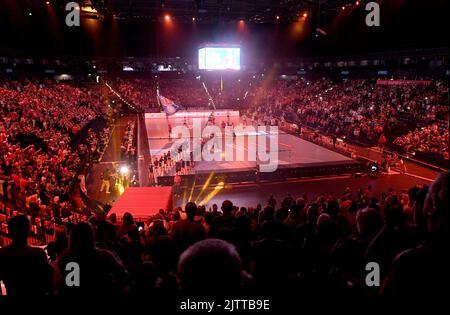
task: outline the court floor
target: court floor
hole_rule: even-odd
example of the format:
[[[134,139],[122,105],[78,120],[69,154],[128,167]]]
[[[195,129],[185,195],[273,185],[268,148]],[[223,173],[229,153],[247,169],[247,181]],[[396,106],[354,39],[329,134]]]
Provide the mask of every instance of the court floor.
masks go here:
[[[258,164],[262,165],[270,163],[275,163],[280,167],[298,167],[307,166],[312,164],[333,163],[343,163],[353,161],[350,158],[312,143],[290,134],[281,131],[276,135],[272,134],[269,129],[252,132],[249,128],[255,127],[246,127],[247,136],[236,130],[233,142],[226,142],[223,138],[216,141],[221,141],[222,152],[220,161],[199,161],[195,163],[194,169],[195,173],[220,172],[255,169]],[[151,118],[146,119],[146,126],[150,151],[152,158],[156,158],[171,150],[172,146],[177,139],[171,139],[169,136],[169,124],[172,129],[176,126],[183,125],[190,129],[191,144],[192,146],[193,128],[193,123],[192,118],[170,117],[162,119]],[[225,152],[232,152],[233,161],[225,161]],[[255,135],[255,145],[249,144],[248,135]],[[271,154],[262,159],[258,151],[264,151],[264,146],[266,152]],[[201,120],[201,127],[204,128],[207,123],[207,118],[197,118]],[[239,117],[233,117],[229,120],[236,125],[239,123]],[[255,152],[256,160],[249,155],[249,147]],[[243,153],[243,159],[236,161],[239,152]],[[216,121],[219,125],[222,121]]]

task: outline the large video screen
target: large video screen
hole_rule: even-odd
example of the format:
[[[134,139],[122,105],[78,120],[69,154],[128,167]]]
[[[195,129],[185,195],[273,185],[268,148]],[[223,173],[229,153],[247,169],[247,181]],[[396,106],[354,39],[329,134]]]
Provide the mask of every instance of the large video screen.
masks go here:
[[[234,48],[214,47],[207,47],[199,49],[198,59],[199,57],[199,69],[204,70],[240,70],[241,67],[240,62],[240,48],[232,47]]]

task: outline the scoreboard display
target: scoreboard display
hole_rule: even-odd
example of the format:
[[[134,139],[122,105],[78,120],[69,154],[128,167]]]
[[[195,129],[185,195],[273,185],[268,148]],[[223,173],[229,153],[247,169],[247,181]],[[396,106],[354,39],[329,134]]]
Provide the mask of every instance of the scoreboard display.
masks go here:
[[[200,70],[240,70],[241,68],[240,47],[204,47],[199,49],[198,54],[198,66]]]

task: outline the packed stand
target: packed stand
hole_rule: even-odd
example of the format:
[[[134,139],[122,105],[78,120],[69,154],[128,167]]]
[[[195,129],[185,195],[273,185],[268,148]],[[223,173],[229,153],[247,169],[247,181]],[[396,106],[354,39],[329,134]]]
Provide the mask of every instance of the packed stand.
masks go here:
[[[86,163],[100,154],[105,144],[104,134],[109,132],[107,127],[95,132],[88,132],[84,139],[80,140],[80,131],[96,118],[105,116],[106,110],[98,90],[94,86],[80,87],[64,83],[58,83],[48,80],[43,82],[21,81],[6,82],[0,85],[0,179],[1,183],[0,196],[1,209],[6,218],[17,211],[28,213],[33,219],[33,223],[41,218],[53,218],[57,223],[61,222],[61,211],[69,202],[69,190],[76,174]]]
[[[224,291],[236,293],[240,289],[266,293],[283,291],[296,292],[301,296],[340,296],[365,297],[379,294],[406,297],[443,294],[440,284],[445,285],[449,279],[447,250],[449,245],[448,173],[441,173],[431,186],[416,186],[405,192],[388,191],[375,197],[370,186],[356,191],[346,188],[341,195],[323,194],[313,201],[305,193],[296,199],[289,195],[279,203],[271,196],[265,206],[238,207],[226,199],[220,208],[214,204],[209,208],[189,202],[183,209],[176,208],[168,212],[161,210],[146,222],[136,222],[131,213],[126,213],[119,224],[114,214],[107,218],[99,213],[91,217],[88,222],[78,223],[68,231],[64,225],[55,231],[55,241],[47,246],[48,259],[43,250],[26,246],[29,222],[25,216],[17,216],[10,220],[9,229],[13,244],[0,249],[0,280],[4,281],[8,294],[14,296],[30,294],[36,296],[46,294],[69,295],[148,295],[158,291],[176,293],[179,289],[189,292],[206,292],[212,294]],[[378,262],[381,272],[381,287],[366,286],[367,262]],[[84,271],[80,276],[81,286],[67,286],[64,280],[70,271],[66,265],[76,261]]]
[[[442,153],[443,157],[449,159],[446,149],[448,142],[448,109],[448,85],[440,81],[436,81],[429,85],[423,86],[386,86],[378,85],[376,81],[362,80],[351,80],[335,83],[327,79],[312,81],[301,79],[292,81],[278,80],[269,85],[260,83],[258,88],[249,89],[250,97],[248,115],[259,124],[282,124],[286,121],[297,123],[333,136],[355,141],[367,145],[389,146],[393,145],[407,145],[407,149],[415,149],[419,146],[421,152],[434,153]],[[402,137],[403,132],[411,130],[409,134]],[[422,141],[418,143],[419,135],[423,136]],[[439,137],[435,136],[437,132],[441,133]],[[429,127],[419,128],[424,125]],[[411,131],[419,127],[415,132]]]
[[[126,80],[117,78],[113,85],[115,87],[117,87],[117,92],[126,100],[136,106],[138,110],[144,112],[153,109],[157,109],[159,108],[156,97],[156,82],[151,79],[132,79]]]
[[[117,88],[117,92],[126,100],[138,108],[138,110],[143,112],[161,109],[157,99],[157,89],[159,88],[160,94],[170,99],[184,108],[188,109],[206,107],[210,104],[208,96],[201,82],[194,77],[186,76],[188,77],[182,77],[169,79],[165,78],[145,78],[123,79],[116,79],[113,84]]]
[[[445,160],[449,161],[449,135],[448,124],[446,127],[438,124],[434,124],[429,126],[415,129],[416,130],[411,131],[406,134],[395,139],[393,143],[401,147],[405,152],[415,154],[413,153],[419,152],[428,153],[442,156]]]

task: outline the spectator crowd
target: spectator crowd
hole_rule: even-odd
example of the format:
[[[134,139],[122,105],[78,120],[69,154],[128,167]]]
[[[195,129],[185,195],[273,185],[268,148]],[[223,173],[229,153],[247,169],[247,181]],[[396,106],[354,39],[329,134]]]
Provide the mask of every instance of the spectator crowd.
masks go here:
[[[62,222],[61,212],[71,202],[70,187],[81,168],[98,156],[109,139],[110,128],[84,131],[94,119],[107,118],[109,109],[100,88],[92,85],[25,80],[3,82],[0,87],[0,212],[9,215],[8,230],[12,243],[0,249],[0,279],[5,285],[8,295],[141,295],[160,290],[215,291],[244,289],[253,291],[290,289],[307,294],[351,294],[355,296],[439,294],[440,285],[449,283],[447,248],[449,244],[448,199],[448,173],[441,174],[431,186],[413,187],[407,192],[389,191],[374,197],[370,186],[355,192],[347,188],[340,196],[323,194],[315,200],[309,200],[307,193],[296,199],[289,195],[279,203],[273,198],[254,207],[238,207],[228,200],[207,210],[205,206],[189,202],[182,208],[163,210],[146,222],[136,222],[130,212],[120,219],[97,212],[86,223]],[[437,81],[425,86],[381,86],[370,80],[350,80],[337,83],[327,79],[309,81],[304,79],[270,81],[253,78],[224,84],[227,88],[210,87],[210,93],[222,104],[235,99],[238,105],[247,107],[247,116],[261,124],[276,124],[291,121],[338,136],[369,144],[380,140],[400,146],[407,152],[416,151],[439,154],[448,160],[448,126],[439,122],[448,119],[447,84]],[[129,80],[119,79],[114,84],[125,98],[143,110],[155,107],[157,85],[164,95],[187,107],[209,104],[209,97],[200,80],[181,78],[174,80],[137,79]],[[56,222],[54,241],[47,245],[46,252],[27,245],[31,225],[44,218]],[[148,167],[151,175],[170,171],[180,173],[192,166],[166,153]],[[135,156],[135,123],[129,123],[121,144],[122,155],[131,159]],[[381,267],[382,287],[366,287],[366,262],[377,262]],[[68,287],[65,280],[70,262],[77,262],[82,270],[82,286]],[[103,178],[108,193],[110,173]]]
[[[235,293],[244,290],[267,293],[286,290],[298,292],[299,296],[338,296],[367,297],[378,295],[413,297],[443,294],[442,287],[449,279],[447,250],[449,245],[448,186],[448,173],[441,173],[431,186],[412,187],[408,192],[398,193],[390,190],[379,196],[374,195],[370,186],[354,192],[349,187],[339,195],[322,194],[315,200],[309,200],[306,193],[296,199],[289,195],[279,203],[272,196],[265,206],[237,207],[229,200],[224,201],[220,208],[214,203],[210,209],[189,201],[183,209],[176,208],[167,212],[163,210],[145,222],[136,222],[131,213],[125,213],[118,223],[114,213],[107,218],[104,214],[93,215],[88,221],[59,227],[55,232],[55,240],[47,246],[47,252],[27,245],[30,222],[25,215],[14,216],[8,223],[12,244],[0,249],[0,278],[5,284],[8,294],[13,296],[54,294],[96,296],[147,295],[160,291],[177,293],[180,289],[186,292]],[[381,287],[366,286],[366,265],[369,261],[380,265]],[[67,264],[76,262],[80,269],[80,286],[68,286],[65,280],[71,270]]]
[[[105,147],[109,128],[105,127],[95,131],[89,130],[81,137],[81,132],[93,119],[105,117],[107,110],[100,93],[96,88],[85,86],[76,86],[66,83],[59,83],[48,80],[44,81],[8,81],[0,85],[0,212],[10,215],[15,211],[26,213],[34,217],[54,218],[55,222],[60,222],[60,209],[71,200],[69,190],[76,174],[85,164],[97,157]]]
[[[378,144],[380,139],[384,139],[389,144],[399,144],[407,151],[414,140],[420,133],[416,131],[402,138],[404,132],[427,124],[435,126],[438,121],[445,127],[440,127],[441,137],[433,137],[438,128],[430,127],[420,129],[425,137],[421,140],[422,152],[433,153],[439,152],[443,157],[448,159],[448,135],[448,124],[444,123],[448,120],[448,86],[439,80],[428,86],[412,86],[408,85],[392,86],[377,85],[376,81],[364,80],[351,80],[335,83],[326,79],[311,81],[302,79],[294,81],[277,81],[268,87],[263,85],[253,91],[250,95],[250,99],[256,99],[250,108],[250,116],[262,123],[269,123],[274,119],[281,121],[289,121],[304,125],[338,137],[355,140],[364,144]]]
[[[426,85],[407,84],[403,85],[381,85],[375,80],[345,80],[335,81],[325,78],[317,80],[308,80],[304,78],[290,79],[277,79],[261,76],[244,76],[240,78],[196,77],[192,75],[185,75],[170,79],[158,77],[154,78],[126,80],[119,79],[119,91],[142,109],[159,108],[156,96],[157,86],[163,95],[188,109],[203,108],[212,108],[209,95],[217,108],[232,108],[247,112],[248,116],[261,123],[269,124],[274,121],[290,121],[316,129],[328,134],[370,145],[379,144],[380,139],[384,139],[387,146],[394,144],[404,152],[416,150],[426,153],[438,154],[444,159],[448,159],[448,93],[448,84],[442,81],[433,81]],[[426,141],[417,141],[423,136]],[[439,137],[434,135],[440,133]]]
[[[429,153],[442,156],[447,162],[449,158],[449,134],[448,127],[442,126],[438,124],[433,124],[425,127],[415,129],[402,136],[397,137],[394,141],[394,144],[403,148],[405,152],[411,153],[420,152]]]

